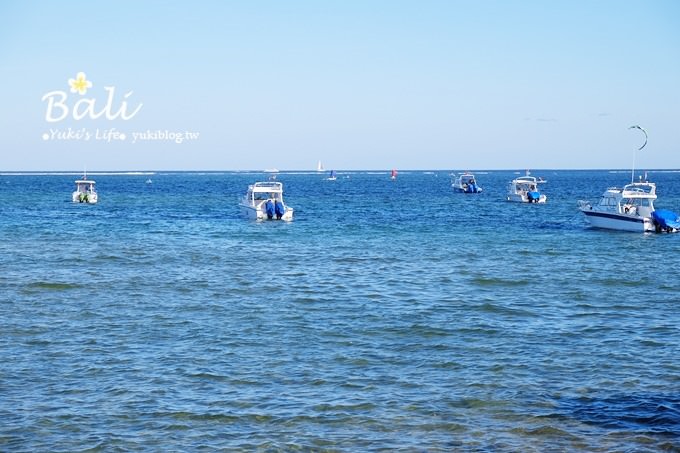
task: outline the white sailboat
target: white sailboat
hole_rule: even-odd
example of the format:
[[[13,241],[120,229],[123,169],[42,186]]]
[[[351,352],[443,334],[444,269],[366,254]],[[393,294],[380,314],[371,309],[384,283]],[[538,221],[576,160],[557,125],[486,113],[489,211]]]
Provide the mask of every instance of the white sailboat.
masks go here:
[[[317,164],[317,172],[323,172],[324,170],[324,168],[322,162],[319,160]]]

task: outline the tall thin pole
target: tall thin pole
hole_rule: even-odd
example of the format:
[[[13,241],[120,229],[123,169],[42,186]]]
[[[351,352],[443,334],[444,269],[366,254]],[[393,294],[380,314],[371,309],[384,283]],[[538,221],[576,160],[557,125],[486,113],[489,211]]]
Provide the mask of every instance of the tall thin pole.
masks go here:
[[[641,150],[646,146],[648,137],[646,132],[645,129],[638,125],[634,125],[629,127],[629,129],[638,129],[642,131],[644,133],[645,139],[644,143],[639,148],[634,151],[633,166],[631,174],[631,183],[634,183],[634,173],[636,157],[637,150]]]

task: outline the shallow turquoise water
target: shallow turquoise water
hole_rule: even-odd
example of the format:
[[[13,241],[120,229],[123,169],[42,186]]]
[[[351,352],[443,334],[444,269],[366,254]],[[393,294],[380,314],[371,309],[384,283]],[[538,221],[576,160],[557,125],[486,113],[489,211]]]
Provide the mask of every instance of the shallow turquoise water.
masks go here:
[[[478,172],[477,180],[486,191],[479,195],[453,194],[446,172],[401,172],[396,182],[386,173],[341,173],[333,183],[316,174],[281,174],[287,202],[296,209],[293,223],[243,221],[235,204],[249,184],[265,177],[257,173],[156,173],[150,186],[143,183],[149,175],[96,175],[101,201],[96,207],[69,203],[74,175],[0,175],[0,270],[0,451],[312,450],[363,451],[399,449],[433,451],[655,451],[680,449],[680,281],[677,269],[680,235],[648,235],[589,230],[576,207],[577,199],[597,197],[607,186],[627,183],[630,173],[598,171],[535,171],[546,179],[547,205],[523,205],[504,202],[505,186],[514,172]],[[680,173],[650,172],[659,189],[657,207],[680,211]]]

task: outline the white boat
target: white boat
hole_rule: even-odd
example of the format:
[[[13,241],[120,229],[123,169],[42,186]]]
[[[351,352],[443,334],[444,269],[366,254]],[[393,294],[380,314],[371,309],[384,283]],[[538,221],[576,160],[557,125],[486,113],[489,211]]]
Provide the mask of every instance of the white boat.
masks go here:
[[[390,175],[391,180],[396,180],[397,176],[398,173],[396,169],[392,169],[391,172],[391,177]]]
[[[535,203],[545,203],[547,199],[546,195],[542,194],[538,191],[538,184],[542,182],[536,179],[535,177],[526,175],[518,177],[509,182],[508,189],[507,200],[512,202]]]
[[[452,184],[454,191],[462,193],[482,193],[482,188],[478,186],[474,175],[468,172],[457,175]]]
[[[280,220],[289,221],[293,219],[293,209],[285,204],[283,198],[283,185],[279,182],[267,181],[269,182],[257,182],[248,186],[248,191],[239,204],[242,215],[252,220]]]
[[[337,178],[335,170],[331,170],[331,171],[327,180],[332,181],[338,180],[337,179]]]
[[[93,204],[97,203],[98,199],[97,193],[95,189],[95,180],[88,180],[85,174],[82,179],[75,181],[76,186],[76,190],[72,194],[72,201],[75,203],[82,203]]]
[[[655,183],[647,181],[646,172],[643,180],[641,175],[638,182],[634,182],[635,162],[635,152],[631,174],[631,183],[619,188],[613,187],[606,190],[595,205],[587,201],[579,200],[579,207],[592,227],[598,228],[624,231],[641,232],[680,232],[680,216],[669,210],[655,210],[653,201],[657,200]],[[648,137],[647,132],[639,125],[629,127],[629,129],[637,129],[644,133],[644,143],[636,151],[642,150],[646,146]]]
[[[659,232],[663,231],[674,232],[680,228],[680,223],[677,215],[669,211],[661,210],[655,210],[653,201],[657,200],[655,183],[643,181],[628,184],[620,188],[613,187],[607,189],[595,205],[583,200],[579,201],[579,207],[592,227],[613,230],[639,232]]]
[[[324,171],[324,167],[321,161],[319,160],[317,164],[317,172],[322,172]]]

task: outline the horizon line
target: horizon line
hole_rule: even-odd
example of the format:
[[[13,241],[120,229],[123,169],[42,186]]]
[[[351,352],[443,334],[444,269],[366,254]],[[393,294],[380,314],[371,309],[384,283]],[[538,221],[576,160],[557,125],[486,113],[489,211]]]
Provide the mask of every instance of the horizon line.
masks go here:
[[[166,169],[122,170],[110,170],[88,171],[87,174],[96,175],[128,175],[133,176],[150,175],[163,172],[170,173],[262,173],[266,174],[287,173],[298,173],[321,174],[328,173],[332,170],[338,172],[390,172],[394,169],[387,168],[383,169],[368,169],[331,169],[319,171],[314,169],[287,169],[283,170],[261,169],[230,169],[214,170],[192,169],[188,170]],[[558,171],[614,171],[631,172],[630,168],[601,168],[535,168],[531,169],[515,168],[488,168],[466,169],[448,168],[444,169],[422,168],[415,168],[395,169],[399,172],[482,172],[527,171],[533,172]],[[81,170],[7,170],[0,171],[0,175],[38,175],[42,174],[59,175],[81,175],[85,173]],[[680,171],[680,168],[653,168],[634,170],[637,172]]]

